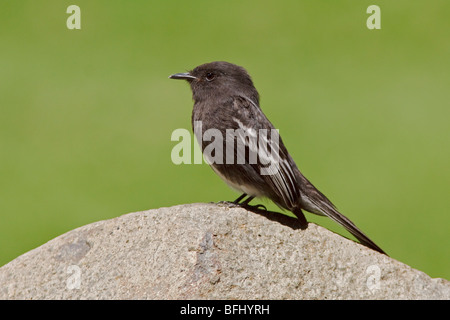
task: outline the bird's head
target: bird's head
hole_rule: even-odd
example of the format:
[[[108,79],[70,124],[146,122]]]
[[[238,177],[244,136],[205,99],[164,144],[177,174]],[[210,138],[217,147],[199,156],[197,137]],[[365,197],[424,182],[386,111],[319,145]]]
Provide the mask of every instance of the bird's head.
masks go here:
[[[259,95],[254,87],[250,76],[244,68],[224,61],[218,61],[214,62],[208,63],[199,66],[188,72],[173,74],[168,78],[187,80],[191,87],[193,94],[194,101],[198,101],[211,97],[221,95],[233,96],[238,95],[244,95],[251,99],[257,104],[259,101]]]

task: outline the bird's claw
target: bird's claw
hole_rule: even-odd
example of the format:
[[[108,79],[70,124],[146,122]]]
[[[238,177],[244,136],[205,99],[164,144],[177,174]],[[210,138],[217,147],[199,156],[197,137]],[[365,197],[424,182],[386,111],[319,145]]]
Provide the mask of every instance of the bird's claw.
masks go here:
[[[257,210],[268,211],[266,207],[265,206],[261,204],[253,205],[247,205],[249,204],[241,206],[244,208],[247,208],[253,210]]]
[[[220,201],[216,203],[219,206],[232,208],[236,208],[239,207],[251,210],[259,210],[268,211],[266,207],[267,206],[261,205],[263,204],[251,205],[242,203],[242,204],[234,202],[226,201]]]
[[[236,203],[228,201],[220,201],[216,203],[218,206],[229,207],[229,208],[240,207],[240,205]]]

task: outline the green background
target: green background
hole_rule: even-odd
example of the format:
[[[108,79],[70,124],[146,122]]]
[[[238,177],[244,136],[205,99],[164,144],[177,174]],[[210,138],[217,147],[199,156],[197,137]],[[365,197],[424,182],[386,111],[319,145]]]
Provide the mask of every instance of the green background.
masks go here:
[[[450,278],[449,195],[450,177],[449,119],[450,115],[450,5],[449,1],[218,1],[2,1],[0,7],[0,266],[60,234],[83,225],[131,212],[186,203],[232,200],[237,197],[206,165],[173,165],[170,156],[175,143],[170,140],[172,131],[178,128],[190,129],[192,102],[188,84],[167,79],[170,74],[185,71],[205,62],[224,60],[244,66],[252,76],[261,96],[262,109],[275,125],[302,172],[350,218],[392,257],[436,277]],[[381,30],[368,30],[366,9],[371,3],[381,6]],[[66,28],[67,6],[77,4],[81,9],[81,31]],[[308,215],[308,219],[346,236],[350,235],[329,219]]]

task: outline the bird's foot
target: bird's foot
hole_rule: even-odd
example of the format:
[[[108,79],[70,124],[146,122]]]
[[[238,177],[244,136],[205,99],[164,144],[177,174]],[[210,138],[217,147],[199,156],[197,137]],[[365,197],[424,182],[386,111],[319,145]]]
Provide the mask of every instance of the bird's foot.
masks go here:
[[[239,205],[242,207],[251,211],[254,210],[264,211],[268,211],[267,209],[264,205],[260,204],[255,205],[243,204],[244,205]]]
[[[216,203],[218,206],[231,208],[240,207],[240,204],[234,203],[236,202],[224,201],[220,201]]]
[[[244,208],[250,211],[268,211],[266,207],[265,206],[261,204],[255,205],[249,205],[249,202],[254,199],[254,196],[249,196],[246,200],[242,201],[242,200],[248,195],[244,193],[234,201],[233,202],[225,201],[220,201],[216,204],[220,206],[225,206],[230,208],[234,208],[239,207]]]
[[[244,208],[251,211],[254,210],[264,211],[268,211],[266,207],[267,206],[265,206],[261,204],[254,205],[250,205],[247,203],[239,203],[227,201],[220,201],[216,203],[218,206],[232,208]]]

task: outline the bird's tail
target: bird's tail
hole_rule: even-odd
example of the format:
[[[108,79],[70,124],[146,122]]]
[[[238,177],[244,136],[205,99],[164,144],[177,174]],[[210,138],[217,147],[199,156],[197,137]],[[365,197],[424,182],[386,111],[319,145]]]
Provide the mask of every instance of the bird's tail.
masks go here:
[[[360,243],[370,248],[383,254],[387,254],[369,238],[349,219],[340,213],[333,205],[323,201],[318,201],[318,204],[313,199],[312,201],[322,213],[341,225],[354,236],[360,241]]]

